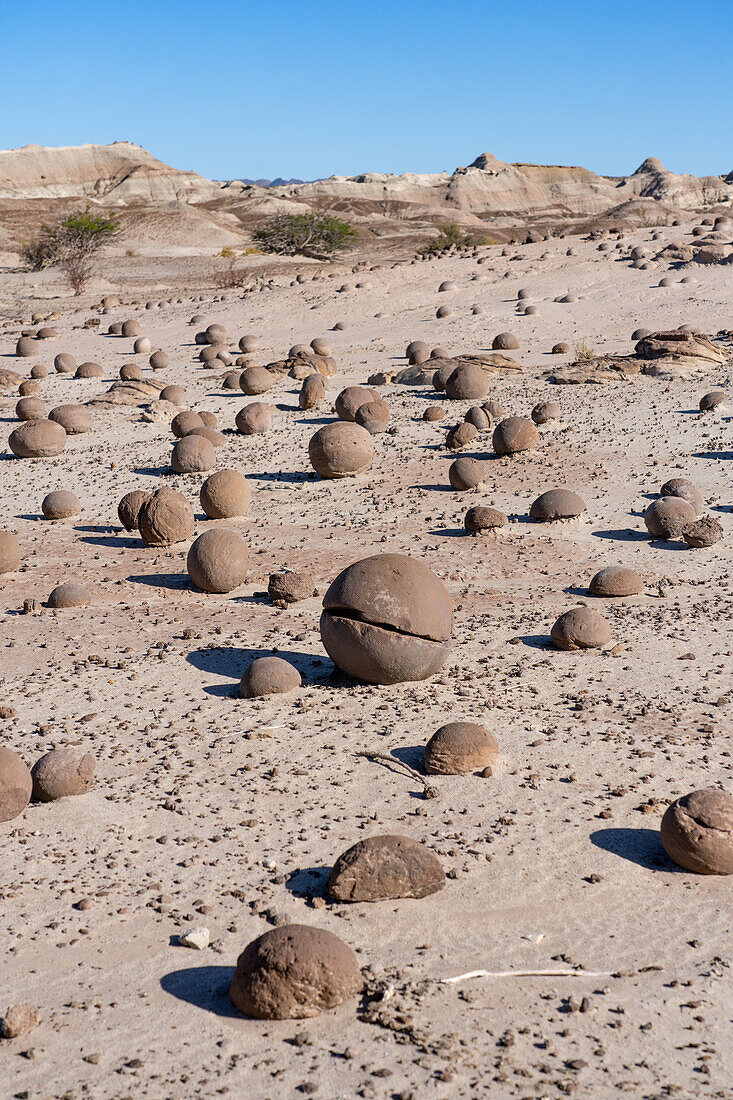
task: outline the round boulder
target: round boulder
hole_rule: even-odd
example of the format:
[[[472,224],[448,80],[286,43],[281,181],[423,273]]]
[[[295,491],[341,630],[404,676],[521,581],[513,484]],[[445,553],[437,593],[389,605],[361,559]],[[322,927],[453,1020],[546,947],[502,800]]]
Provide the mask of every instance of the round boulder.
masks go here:
[[[149,365],[154,370],[162,370],[169,366],[170,362],[170,356],[165,351],[158,349],[151,354],[149,358]]]
[[[209,476],[201,486],[200,500],[203,511],[210,519],[226,519],[245,515],[251,500],[251,491],[245,475],[235,469],[224,469]]]
[[[344,1002],[361,991],[363,982],[355,955],[344,942],[330,932],[310,926],[294,924],[274,928],[252,941],[239,956],[229,992],[230,1000],[244,1015],[260,1019],[301,1019],[313,1017]]]
[[[445,875],[439,859],[426,847],[414,839],[399,835],[380,835],[361,840],[340,855],[333,866],[328,880],[327,891],[334,900],[344,902],[373,902],[403,898],[420,898],[433,894],[445,886]]]
[[[551,639],[556,648],[564,650],[574,650],[588,648],[598,648],[607,644],[611,637],[611,629],[609,624],[598,612],[586,607],[577,607],[566,612],[557,619],[551,630]]]
[[[94,379],[103,377],[104,373],[101,365],[91,361],[80,364],[77,368],[74,376],[79,379]]]
[[[92,428],[92,417],[88,408],[84,405],[68,404],[55,407],[49,414],[49,419],[62,427],[67,435],[85,434]]]
[[[49,520],[60,520],[79,515],[82,509],[81,503],[74,493],[66,490],[57,490],[45,495],[41,505],[42,514]]]
[[[478,506],[469,507],[464,519],[465,530],[473,534],[478,534],[498,528],[508,523],[508,517],[498,509],[488,506]]]
[[[482,400],[489,391],[489,381],[486,373],[477,363],[464,363],[455,368],[445,381],[445,393],[450,399],[467,400]]]
[[[532,420],[536,424],[544,424],[560,417],[561,413],[561,409],[558,403],[553,401],[543,401],[534,406],[531,413]]]
[[[315,471],[322,477],[328,479],[335,479],[357,475],[370,467],[374,456],[374,446],[370,432],[360,425],[343,420],[326,425],[317,431],[309,440],[309,459]]]
[[[300,408],[305,410],[317,407],[324,401],[327,392],[325,380],[320,373],[315,373],[307,376],[303,381],[299,395],[299,404]]]
[[[492,346],[493,350],[515,350],[519,348],[519,341],[513,334],[506,332],[502,332],[495,336],[492,342]]]
[[[212,469],[215,463],[215,449],[210,440],[202,436],[189,433],[174,445],[171,455],[171,466],[176,473],[183,474],[206,472]],[[206,430],[202,424],[201,430]]]
[[[188,540],[194,534],[194,514],[190,504],[181,494],[167,487],[163,487],[152,494],[140,507],[138,515],[138,527],[143,542],[148,546],[169,545]]]
[[[680,537],[684,528],[696,518],[695,508],[687,500],[677,496],[664,496],[652,502],[644,513],[644,521],[647,529],[653,538],[659,539],[672,540]]]
[[[48,606],[53,609],[63,609],[75,607],[85,607],[90,605],[91,599],[89,592],[85,586],[80,584],[71,582],[60,585],[53,589],[48,598]]]
[[[610,566],[602,569],[593,576],[589,584],[589,592],[595,596],[604,597],[623,597],[640,594],[643,590],[643,582],[637,573],[628,567],[620,566]]]
[[[123,527],[129,531],[138,530],[139,516],[140,509],[150,498],[151,494],[145,492],[140,490],[136,490],[126,493],[118,504],[118,517]]]
[[[350,386],[341,391],[337,397],[334,406],[336,414],[342,421],[353,422],[357,411],[360,406],[368,402],[381,401],[378,392],[370,387],[358,386]]]
[[[66,433],[61,425],[50,419],[40,419],[26,422],[12,432],[9,437],[8,444],[15,455],[20,458],[34,458],[52,457],[61,453],[64,449],[66,441]]]
[[[696,549],[708,548],[722,539],[723,535],[723,528],[720,522],[712,516],[707,515],[683,527],[682,536],[687,545]]]
[[[699,874],[726,875],[733,874],[733,797],[725,791],[713,787],[692,792],[676,800],[665,812],[661,825],[661,842],[669,857],[677,864],[685,869]]]
[[[27,422],[38,420],[43,420],[47,418],[46,408],[42,400],[34,396],[23,397],[16,403],[15,412],[17,418],[22,421]]]
[[[266,392],[273,387],[276,381],[276,376],[269,370],[266,367],[254,365],[246,368],[241,372],[240,379],[240,388],[246,395],[255,396]]]
[[[704,504],[702,495],[692,482],[684,478],[672,478],[663,484],[660,491],[662,497],[666,496],[679,497],[685,500],[693,506],[697,516],[703,511]]]
[[[564,489],[552,489],[541,494],[531,505],[529,514],[532,519],[544,522],[576,517],[586,511],[586,504],[577,493]]]
[[[236,428],[241,434],[248,435],[265,434],[273,427],[274,419],[274,406],[263,402],[251,402],[240,409],[236,416],[235,421]]]
[[[240,586],[246,580],[248,565],[248,553],[246,544],[239,534],[233,531],[218,528],[207,530],[194,541],[189,550],[187,558],[187,571],[192,582],[200,590],[211,593],[226,593]]]
[[[452,630],[452,602],[440,579],[423,563],[404,555],[380,554],[359,561],[346,568],[332,583],[324,596],[320,627],[322,642],[331,659],[348,675],[367,682],[386,684],[427,679],[442,667],[448,655]]]
[[[721,390],[716,390],[705,394],[699,401],[699,407],[700,411],[709,411],[715,409],[720,405],[726,403],[727,399],[727,394]]]
[[[539,432],[530,418],[513,416],[500,421],[495,427],[492,438],[492,445],[495,452],[500,455],[507,455],[531,449],[536,446],[539,440]]]
[[[75,747],[69,746],[53,750],[41,757],[31,769],[33,798],[38,801],[47,802],[60,798],[85,794],[93,784],[95,771],[95,760],[92,754]]]
[[[499,752],[499,746],[494,736],[482,725],[470,722],[459,721],[449,723],[439,728],[427,743],[424,752],[424,769],[427,774],[458,774],[477,771],[494,764]]]
[[[478,459],[463,456],[455,460],[449,468],[448,475],[450,484],[453,489],[460,492],[473,490],[484,481],[488,475],[488,464]]]
[[[301,686],[301,677],[296,668],[289,662],[276,656],[256,658],[248,665],[243,674],[240,683],[240,695],[244,698],[258,698],[274,694],[287,693]]]
[[[0,746],[0,822],[12,820],[20,814],[27,807],[32,791],[32,780],[31,773],[19,755],[5,746]]]
[[[58,353],[54,359],[54,364],[55,370],[59,373],[72,373],[76,370],[77,364],[74,357],[67,353]]]

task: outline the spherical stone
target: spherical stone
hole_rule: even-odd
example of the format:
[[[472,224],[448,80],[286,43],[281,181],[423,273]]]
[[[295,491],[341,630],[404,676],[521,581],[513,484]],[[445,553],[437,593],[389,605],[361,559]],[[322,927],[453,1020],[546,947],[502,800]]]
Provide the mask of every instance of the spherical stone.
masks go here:
[[[115,322],[110,324],[108,328],[108,335],[121,336],[122,334],[123,322]]]
[[[33,798],[38,801],[47,802],[65,797],[81,795],[87,792],[94,782],[95,760],[93,755],[75,747],[69,746],[53,750],[43,756],[36,762],[31,770],[33,786]]]
[[[31,379],[22,382],[18,388],[19,397],[37,397],[41,392],[41,388],[40,384],[37,380]]]
[[[333,865],[328,881],[327,892],[334,900],[344,902],[373,902],[410,897],[420,898],[433,894],[445,886],[445,875],[439,859],[425,846],[412,838],[399,835],[380,835],[361,840],[341,854]]]
[[[442,319],[452,315],[453,311],[450,307],[446,306],[440,306],[436,311],[435,315],[437,319]]]
[[[328,341],[322,338],[316,338],[311,341],[310,347],[317,355],[328,356],[332,356],[333,353],[332,348]]]
[[[266,392],[273,387],[277,379],[273,372],[264,367],[255,365],[248,367],[240,373],[240,387],[243,392],[248,395],[258,395]]]
[[[660,491],[662,497],[667,496],[673,496],[682,498],[692,505],[698,516],[703,510],[704,504],[702,496],[698,489],[688,479],[682,478],[672,478],[663,484]]]
[[[222,388],[226,390],[242,393],[240,384],[241,372],[240,370],[235,370],[227,373],[222,380]]]
[[[536,304],[532,304],[527,306],[523,311],[524,315],[530,316],[539,314],[539,308]]]
[[[465,515],[464,522],[465,529],[472,534],[477,534],[503,526],[508,523],[508,517],[498,509],[488,506],[479,505],[470,507]]]
[[[460,457],[453,462],[449,468],[448,475],[450,484],[453,489],[460,492],[472,490],[482,483],[488,475],[488,468],[486,463],[472,457]]]
[[[170,365],[170,356],[165,351],[158,349],[151,354],[149,358],[149,365],[154,370],[159,370],[164,369]]]
[[[147,546],[168,545],[188,540],[194,534],[194,514],[190,504],[181,494],[165,486],[153,493],[139,509],[138,518],[138,527],[143,541]]]
[[[32,379],[43,380],[47,378],[49,373],[47,368],[41,364],[35,364],[31,369],[30,375]]]
[[[709,411],[727,402],[727,394],[721,390],[714,390],[702,396],[699,402],[699,407],[700,411]]]
[[[577,493],[564,489],[553,489],[545,492],[535,499],[530,508],[530,518],[540,521],[545,522],[566,518],[576,517],[586,510],[586,504]]]
[[[502,332],[495,336],[492,342],[492,346],[493,350],[513,350],[519,348],[519,341],[512,333]]]
[[[227,437],[221,432],[216,429],[211,428],[205,425],[193,428],[188,434],[186,438],[193,437],[199,437],[208,440],[215,449],[227,443]]]
[[[16,344],[15,354],[19,357],[30,357],[39,353],[34,338],[24,336],[19,338]]]
[[[133,350],[135,354],[149,354],[153,348],[151,342],[148,337],[141,336],[136,339],[133,346]]]
[[[447,378],[445,384],[445,393],[450,399],[469,400],[480,400],[486,397],[489,387],[489,382],[487,374],[477,363],[466,363],[458,366]]]
[[[75,377],[79,379],[94,379],[103,377],[104,372],[101,366],[94,362],[85,362],[78,366],[75,373]]]
[[[173,384],[164,387],[160,392],[159,399],[163,401],[167,401],[180,407],[186,404],[186,393],[184,388],[178,385]]]
[[[494,736],[483,726],[475,723],[459,721],[449,723],[439,728],[427,743],[424,752],[424,769],[427,774],[458,774],[477,771],[494,763],[499,753],[499,746]]]
[[[452,628],[452,606],[450,597],[439,578],[423,563],[403,555],[381,554],[356,562],[339,574],[325,594],[320,625],[322,642],[331,659],[348,675],[367,682],[387,684],[425,679],[441,668],[449,653]]]
[[[84,405],[70,404],[58,406],[49,412],[49,420],[59,424],[68,435],[84,434],[92,428],[92,417],[88,408]]]
[[[204,424],[202,417],[197,413],[191,410],[186,410],[174,416],[171,423],[171,429],[174,435],[182,439],[194,428],[202,427]]]
[[[16,404],[15,411],[17,419],[28,422],[36,420],[42,420],[46,419],[46,408],[42,400],[36,397],[22,397]]]
[[[586,607],[577,607],[566,612],[557,619],[551,630],[551,639],[556,648],[567,650],[574,650],[584,648],[598,648],[607,644],[611,637],[611,629],[609,624],[598,612]]]
[[[70,518],[79,514],[82,509],[81,503],[74,493],[66,490],[56,490],[46,495],[42,501],[41,508],[43,515],[50,520],[60,520]]]
[[[58,353],[54,359],[54,364],[55,370],[59,373],[72,373],[76,370],[77,364],[74,357],[67,353]]]
[[[355,415],[355,422],[364,427],[368,421],[380,421],[385,427],[389,420],[391,415],[389,405],[380,398],[375,401],[369,401],[359,406]]]
[[[644,521],[648,531],[655,538],[668,540],[680,538],[684,527],[695,520],[696,516],[695,507],[682,497],[672,496],[665,496],[653,501],[644,512]]]
[[[235,420],[236,429],[242,434],[248,435],[265,434],[273,427],[274,419],[274,406],[261,402],[251,402],[238,411]]]
[[[131,320],[125,320],[121,326],[121,335],[126,338],[138,337],[140,333],[140,327],[137,321]]]
[[[251,491],[245,475],[234,469],[224,469],[209,476],[201,486],[200,499],[202,509],[210,519],[225,519],[245,515],[251,500]]]
[[[640,594],[643,590],[643,582],[637,573],[632,569],[621,566],[610,566],[602,569],[593,576],[589,584],[589,590],[591,594],[601,597],[623,597]]]
[[[296,358],[300,356],[310,356],[311,353],[311,349],[305,345],[301,344],[295,344],[289,349],[288,358]]]
[[[27,807],[32,791],[32,779],[30,771],[18,754],[4,746],[0,746],[0,822],[12,820],[20,814]]]
[[[199,354],[199,361],[210,367],[218,366],[218,357],[220,349],[219,345],[205,345]]]
[[[344,422],[354,422],[356,412],[361,405],[368,402],[381,401],[378,392],[370,387],[358,386],[350,386],[341,391],[337,397],[334,406],[336,414]]]
[[[312,436],[309,442],[309,459],[315,471],[322,477],[328,479],[335,479],[357,475],[370,467],[374,456],[374,445],[370,434],[363,426],[344,420],[325,425]]]
[[[438,422],[446,417],[446,410],[439,406],[430,406],[424,410],[422,419],[427,422]]]
[[[77,583],[65,583],[54,588],[50,594],[47,603],[50,608],[62,609],[74,607],[85,607],[90,605],[91,597],[86,587]]]
[[[305,410],[317,407],[325,400],[327,390],[325,381],[323,377],[320,373],[315,373],[307,376],[303,381],[299,395],[299,404],[300,408]]]
[[[274,694],[287,693],[301,686],[301,678],[296,668],[286,660],[274,656],[254,659],[247,667],[242,676],[240,684],[240,695],[244,698],[258,698]]]
[[[138,530],[139,514],[141,508],[150,498],[152,494],[139,490],[134,490],[124,495],[118,505],[118,517],[123,527],[129,531]]]
[[[552,348],[552,354],[559,355],[570,354],[570,345],[564,342],[559,342],[554,344]]]
[[[187,569],[189,576],[196,587],[203,591],[211,593],[226,593],[240,586],[246,580],[248,565],[248,552],[246,544],[239,534],[233,531],[218,528],[207,530],[194,541],[189,550],[187,558]]]
[[[694,791],[676,800],[665,812],[661,825],[661,842],[669,857],[684,869],[700,874],[733,875],[733,797],[727,792],[714,788]]]
[[[207,439],[201,436],[190,433],[175,444],[171,453],[171,466],[176,473],[183,474],[206,472],[212,469],[215,463],[215,450],[213,444]],[[203,426],[199,430],[206,430]]]
[[[454,281],[446,280],[440,284],[438,288],[438,292],[451,292],[457,290],[457,285]]]
[[[491,426],[491,420],[485,409],[481,406],[472,406],[466,413],[464,418],[467,423],[471,424],[479,431],[487,431]]]
[[[330,932],[310,926],[293,924],[274,928],[251,942],[239,956],[229,992],[230,1000],[244,1015],[260,1019],[301,1019],[313,1017],[344,1002],[361,991],[363,982],[356,958],[344,942]]]
[[[429,351],[428,345],[425,342],[417,340],[418,341],[413,341],[408,344],[405,353],[405,357],[408,358],[416,352],[421,351],[428,355]]]
[[[15,572],[19,567],[21,559],[20,546],[17,538],[13,533],[4,530],[0,530],[0,574]]]
[[[239,350],[243,353],[248,354],[256,352],[259,348],[259,338],[254,335],[246,335],[241,337],[238,343]]]
[[[408,355],[408,361],[410,365],[421,365],[428,361],[429,357],[427,353],[422,350],[418,350]]]
[[[659,281],[659,286],[665,288],[673,286],[675,284],[675,280],[670,277],[664,277]]]
[[[200,410],[199,415],[204,426],[212,428],[218,428],[218,420],[216,414],[208,410]]]
[[[141,368],[135,364],[131,363],[125,363],[120,367],[119,376],[122,381],[137,381],[142,380],[143,376]]]
[[[27,421],[9,435],[8,444],[15,455],[20,458],[39,458],[56,456],[63,451],[66,441],[66,433],[62,426],[53,420],[40,420]]]
[[[492,445],[495,452],[500,455],[512,454],[534,448],[539,440],[539,434],[532,420],[528,418],[514,416],[500,421],[495,427],[492,438]]]
[[[504,415],[504,411],[503,407],[499,401],[493,398],[492,398],[482,404],[482,406],[488,414],[492,420],[497,421],[501,420]]]
[[[464,421],[449,430],[446,437],[446,446],[451,450],[457,450],[467,445],[477,437],[478,431],[474,424]]]
[[[534,406],[531,413],[532,420],[536,424],[543,424],[559,418],[561,414],[561,409],[559,403],[552,401],[543,401]]]
[[[455,365],[452,361],[448,360],[435,370],[431,380],[433,388],[438,392],[445,392],[445,390],[448,378],[452,375],[455,369]]]
[[[710,547],[722,539],[723,535],[723,528],[719,521],[712,516],[706,515],[692,523],[686,525],[682,531],[682,537],[689,547],[698,549]]]
[[[631,337],[631,341],[636,343],[650,335],[651,331],[644,328],[638,328],[632,333]]]
[[[224,325],[218,324],[211,324],[206,329],[204,334],[209,345],[223,344],[227,339],[227,331]]]

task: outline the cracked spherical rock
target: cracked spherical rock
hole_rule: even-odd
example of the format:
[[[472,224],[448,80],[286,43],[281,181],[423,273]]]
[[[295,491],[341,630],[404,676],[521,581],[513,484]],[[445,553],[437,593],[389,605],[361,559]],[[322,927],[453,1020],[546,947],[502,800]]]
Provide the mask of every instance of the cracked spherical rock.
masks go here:
[[[665,496],[653,501],[644,512],[644,522],[649,532],[653,538],[672,540],[680,537],[684,528],[695,520],[696,514],[695,507],[682,497],[672,496]]]
[[[468,509],[464,518],[464,526],[468,533],[477,534],[504,526],[508,523],[508,517],[498,509],[488,506],[477,505]]]
[[[207,530],[194,541],[189,550],[187,558],[187,569],[190,579],[197,588],[208,593],[227,593],[243,584],[246,579],[248,567],[248,549],[242,537],[236,532],[220,528]]]
[[[124,495],[121,499],[118,505],[118,517],[123,527],[129,531],[138,530],[139,516],[140,509],[150,498],[152,494],[139,490],[133,490]]]
[[[426,846],[411,838],[400,835],[380,835],[360,840],[340,855],[332,867],[328,881],[327,892],[334,900],[344,902],[373,902],[403,898],[420,898],[433,894],[445,886],[445,875],[439,859]]]
[[[273,427],[274,419],[274,407],[268,403],[260,402],[251,402],[240,409],[236,416],[235,421],[236,428],[241,434],[248,435],[265,434]]]
[[[682,537],[689,546],[696,549],[707,548],[716,544],[723,536],[723,527],[717,519],[708,515],[706,515],[682,528]]]
[[[214,466],[216,459],[214,446],[210,440],[201,435],[189,433],[175,444],[171,453],[171,466],[176,473],[185,474],[208,472]],[[206,430],[202,424],[200,430]]]
[[[8,439],[9,447],[17,457],[33,459],[56,456],[64,450],[67,436],[65,431],[61,425],[50,419],[39,419],[25,422],[11,433]]]
[[[245,515],[251,501],[251,490],[245,475],[234,469],[224,469],[212,474],[203,482],[200,492],[200,503],[205,514],[212,519],[222,519],[233,518]]]
[[[465,363],[459,365],[450,373],[445,382],[445,393],[450,399],[467,400],[480,400],[486,397],[489,389],[489,380],[485,371],[477,363]]]
[[[450,450],[458,450],[472,442],[478,436],[478,430],[473,423],[464,421],[450,428],[445,439],[446,446]]]
[[[551,631],[551,639],[556,648],[564,650],[573,650],[591,648],[599,648],[607,644],[611,638],[611,629],[609,623],[596,611],[587,607],[576,607],[561,615],[554,624]]]
[[[337,415],[342,421],[353,422],[357,411],[360,406],[369,402],[381,402],[381,398],[376,390],[370,387],[358,386],[349,386],[340,392],[334,404],[334,408]]]
[[[529,514],[532,519],[543,522],[576,517],[586,511],[586,504],[578,494],[566,489],[553,489],[545,492],[535,499],[531,505]]]
[[[608,566],[597,572],[591,579],[589,586],[590,594],[601,597],[623,597],[640,594],[643,590],[643,582],[637,573],[628,567],[620,566]]]
[[[364,985],[356,958],[350,948],[334,934],[316,927],[293,924],[272,929],[251,942],[238,958],[229,993],[231,1001],[244,1015],[260,1019],[300,1019],[313,1017],[340,1004],[359,993]]]
[[[45,496],[41,504],[41,510],[46,519],[53,520],[60,520],[79,515],[82,509],[81,503],[75,494],[67,490],[55,490]]]
[[[60,798],[85,794],[93,784],[95,771],[95,760],[92,754],[76,747],[68,746],[53,750],[43,756],[36,762],[31,770],[33,785],[33,798],[38,801],[47,802]]]
[[[71,404],[54,407],[49,414],[49,419],[62,427],[68,435],[84,434],[92,429],[92,417],[88,408],[83,405]]]
[[[682,868],[699,874],[720,875],[733,875],[733,797],[727,792],[714,788],[694,791],[678,799],[666,810],[661,825],[661,842],[669,857]]]
[[[21,559],[20,545],[16,536],[11,532],[4,530],[0,530],[0,574],[14,572],[19,568]]]
[[[0,822],[10,821],[23,812],[29,802],[32,791],[32,779],[30,771],[18,754],[4,746],[0,746]]]
[[[53,589],[48,598],[48,607],[54,609],[65,609],[75,607],[85,607],[91,605],[91,597],[87,588],[82,584],[72,582],[62,584]]]
[[[440,579],[423,563],[404,555],[381,554],[358,561],[345,569],[332,583],[324,597],[320,628],[323,645],[332,660],[348,675],[367,682],[389,684],[427,679],[442,667],[450,650],[452,627],[452,602]]]
[[[191,506],[181,494],[167,487],[163,487],[151,495],[141,507],[138,514],[138,526],[143,543],[150,546],[169,545],[188,540],[194,534],[194,514]]]
[[[427,774],[458,774],[478,771],[494,763],[499,753],[499,746],[494,736],[482,725],[471,722],[460,721],[449,723],[439,728],[424,748],[424,769]]]
[[[362,426],[352,422],[342,420],[324,425],[309,440],[309,458],[314,470],[324,479],[336,479],[358,475],[370,467],[374,456],[374,444],[370,432]]]
[[[297,669],[289,662],[279,657],[274,656],[256,658],[248,665],[243,674],[240,683],[240,695],[244,698],[258,698],[270,695],[287,693],[301,686],[301,678]]]
[[[500,455],[507,455],[531,449],[536,446],[539,441],[539,432],[530,418],[513,416],[502,420],[495,427],[492,438],[492,445],[495,452]]]

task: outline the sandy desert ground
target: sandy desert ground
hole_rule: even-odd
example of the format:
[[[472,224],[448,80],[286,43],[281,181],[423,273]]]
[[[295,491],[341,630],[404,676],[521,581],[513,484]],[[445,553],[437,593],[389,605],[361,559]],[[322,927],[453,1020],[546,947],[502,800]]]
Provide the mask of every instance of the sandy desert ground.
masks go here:
[[[102,325],[132,317],[172,364],[154,377],[185,386],[190,407],[214,411],[226,436],[215,463],[245,471],[254,495],[245,519],[220,523],[241,532],[251,552],[248,583],[225,597],[198,592],[186,576],[187,544],[151,549],[117,523],[117,502],[128,490],[173,485],[194,505],[197,535],[210,526],[197,501],[203,476],[171,473],[169,423],[145,421],[139,409],[93,409],[94,426],[55,458],[23,462],[5,450],[18,394],[0,397],[2,526],[18,534],[24,559],[19,572],[1,577],[1,739],[30,765],[53,746],[82,745],[97,758],[97,780],[88,794],[37,805],[2,826],[1,1006],[24,1001],[38,1008],[42,1022],[26,1035],[0,1043],[0,1094],[44,1100],[295,1096],[392,1098],[727,1097],[733,1080],[732,880],[688,873],[672,865],[658,841],[662,812],[678,796],[707,785],[731,789],[733,557],[731,406],[699,414],[700,395],[733,384],[731,363],[697,372],[558,386],[546,376],[575,357],[549,354],[556,341],[628,355],[632,330],[697,325],[731,355],[733,287],[730,265],[685,267],[694,282],[658,287],[667,267],[633,268],[626,254],[653,234],[643,229],[625,237],[621,253],[580,237],[465,255],[396,266],[297,286],[286,275],[264,293],[192,296],[154,311],[124,303],[102,316]],[[492,392],[508,414],[526,415],[541,398],[560,402],[561,417],[542,428],[538,448],[506,459],[493,456],[490,431],[463,452],[491,460],[490,478],[473,493],[450,490],[445,432],[470,407],[422,386],[383,386],[393,416],[369,471],[352,480],[322,481],[309,468],[307,444],[343,386],[403,366],[406,343],[417,338],[455,353],[488,350],[497,331],[517,334],[522,374],[493,378]],[[312,567],[321,592],[348,563],[377,552],[407,553],[440,575],[454,600],[454,644],[445,668],[429,681],[385,687],[355,684],[335,668],[320,643],[318,596],[279,610],[265,592],[271,571]],[[290,920],[329,929],[352,946],[367,977],[367,995],[309,1021],[264,1022],[241,1017],[226,995],[237,955],[253,937]],[[127,340],[82,326],[100,311],[42,286],[35,291],[6,275],[0,365],[25,373],[37,361],[52,369],[40,395],[47,406],[88,400],[110,386],[125,361],[148,365]],[[268,396],[277,406],[274,430],[247,438],[233,431],[235,413],[250,399],[227,391],[198,361],[189,320],[194,313],[260,339],[259,363],[280,359],[292,344],[328,336],[338,367],[321,410],[298,409],[299,382],[285,377]],[[439,856],[449,877],[444,890],[419,900],[339,905],[323,895],[334,858],[360,838],[395,831],[422,841]],[[372,749],[421,769],[422,747],[440,725],[461,718],[485,723],[502,750],[493,776],[438,776],[434,800],[410,774],[357,754]],[[640,513],[670,476],[690,477],[725,532],[709,550],[649,539]],[[598,651],[562,652],[550,646],[549,631],[560,612],[586,601],[611,622],[612,642]],[[297,665],[303,688],[261,700],[240,699],[237,683],[249,658],[275,651]],[[577,490],[589,508],[575,521],[538,525],[527,518],[531,500],[553,486]],[[646,582],[641,596],[599,601],[586,594],[591,574],[611,563],[632,566]],[[22,614],[23,604],[72,579],[90,587],[91,607]],[[24,318],[55,310],[58,335],[27,360],[12,354]],[[512,520],[494,535],[473,538],[463,531],[464,511],[475,503],[494,504]],[[54,488],[72,489],[84,504],[81,517],[52,524],[40,515],[41,498]],[[52,357],[62,350],[104,366],[104,380],[54,374]],[[573,975],[449,978],[471,971],[574,970]],[[210,929],[210,947],[197,952],[178,945],[178,935],[198,925]],[[662,241],[688,239],[694,222],[657,231]],[[528,287],[539,313],[517,313],[518,288]],[[443,423],[425,423],[422,410],[437,402],[448,410]],[[151,283],[152,297],[181,296]]]

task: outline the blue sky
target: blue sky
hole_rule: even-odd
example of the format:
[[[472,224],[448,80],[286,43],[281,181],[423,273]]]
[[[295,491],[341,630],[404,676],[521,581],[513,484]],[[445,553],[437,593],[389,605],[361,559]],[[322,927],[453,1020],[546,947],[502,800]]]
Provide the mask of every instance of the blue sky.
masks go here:
[[[487,150],[504,160],[583,165],[605,174],[627,174],[652,154],[674,171],[716,175],[733,171],[733,0],[503,0],[403,0],[234,2],[175,0],[93,4],[83,0],[0,1],[0,32],[5,40],[0,98],[0,148],[133,140],[175,167],[193,169],[212,178],[293,176],[305,178],[367,171],[449,171]]]

